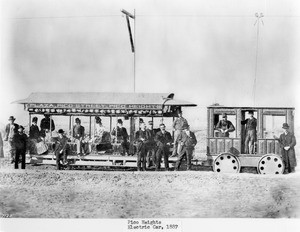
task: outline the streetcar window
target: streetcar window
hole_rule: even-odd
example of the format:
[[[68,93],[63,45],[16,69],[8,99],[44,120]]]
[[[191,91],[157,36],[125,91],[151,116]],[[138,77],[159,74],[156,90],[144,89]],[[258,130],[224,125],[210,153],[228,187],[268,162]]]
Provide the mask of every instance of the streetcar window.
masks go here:
[[[264,115],[263,118],[264,123],[263,124],[263,138],[269,139],[273,139],[273,135],[278,136],[282,133],[282,125],[285,121],[285,116],[271,115]]]
[[[222,114],[215,114],[214,117],[214,137],[222,137],[221,134],[221,132],[217,130],[217,126],[218,122],[222,120],[223,118],[222,119]],[[228,113],[227,118],[227,120],[231,122],[233,125],[235,129],[233,132],[229,132],[229,137],[232,138],[236,138],[236,115],[229,115]]]

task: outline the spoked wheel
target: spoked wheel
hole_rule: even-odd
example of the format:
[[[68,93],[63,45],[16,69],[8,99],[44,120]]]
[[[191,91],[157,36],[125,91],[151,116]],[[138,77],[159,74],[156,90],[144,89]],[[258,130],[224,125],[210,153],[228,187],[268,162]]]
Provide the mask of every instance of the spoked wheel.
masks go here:
[[[222,153],[214,160],[213,167],[214,172],[231,173],[239,173],[241,167],[239,159],[234,155],[230,153]]]
[[[258,173],[263,174],[282,174],[284,171],[284,164],[280,156],[273,154],[267,154],[262,157],[258,163],[258,168],[257,166],[258,172]]]

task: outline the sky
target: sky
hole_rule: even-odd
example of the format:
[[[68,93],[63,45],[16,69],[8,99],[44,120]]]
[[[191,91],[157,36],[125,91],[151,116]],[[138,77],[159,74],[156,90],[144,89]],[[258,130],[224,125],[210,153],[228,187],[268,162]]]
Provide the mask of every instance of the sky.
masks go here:
[[[136,92],[160,92],[175,93],[175,97],[195,103],[199,106],[185,111],[186,117],[195,123],[202,123],[206,121],[206,106],[216,102],[227,106],[298,106],[297,95],[299,87],[299,69],[300,13],[298,0],[208,0],[186,1],[176,0],[115,0],[111,1],[95,0],[1,0],[1,11],[0,110],[1,108],[0,123],[5,125],[9,116],[14,114],[21,124],[27,122],[28,117],[22,106],[10,102],[25,98],[32,92],[44,91],[49,92],[133,92],[133,55],[131,51],[126,21],[119,10],[124,9],[130,12],[136,11],[135,27],[136,65]],[[256,12],[263,13],[263,23],[259,21],[259,37],[257,33]],[[256,78],[255,101],[253,91]]]

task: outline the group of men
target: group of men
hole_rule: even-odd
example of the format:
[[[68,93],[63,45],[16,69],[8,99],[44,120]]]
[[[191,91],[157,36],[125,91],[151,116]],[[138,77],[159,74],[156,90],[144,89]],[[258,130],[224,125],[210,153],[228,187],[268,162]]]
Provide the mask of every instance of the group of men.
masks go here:
[[[12,116],[10,116],[8,120],[9,122],[6,126],[5,131],[6,135],[5,133],[4,141],[8,141],[8,145],[11,161],[11,163],[14,163],[14,168],[18,170],[19,164],[19,160],[21,163],[21,168],[25,170],[25,158],[27,146],[27,142],[28,138],[26,134],[24,132],[24,127],[15,123],[16,118]]]
[[[244,149],[244,153],[247,154],[253,154],[255,153],[255,149],[256,135],[257,120],[254,116],[254,112],[250,110],[249,112],[248,110],[249,118],[246,119],[241,121],[241,125],[246,125],[245,131],[246,130],[245,142]],[[222,116],[222,120],[219,121],[216,126],[216,130],[220,133],[218,133],[218,137],[229,137],[229,133],[235,131],[235,128],[231,121],[227,120],[227,114],[223,112]]]
[[[148,121],[149,128],[146,128],[146,124],[143,122],[140,123],[140,128],[135,134],[135,139],[137,158],[137,171],[146,171],[146,163],[148,168],[150,167],[151,161],[157,172],[161,169],[161,161],[163,156],[164,161],[164,165],[166,170],[170,170],[169,161],[170,152],[170,148],[173,141],[173,151],[172,156],[174,156],[178,153],[177,161],[175,165],[175,170],[178,171],[182,162],[182,161],[185,156],[187,163],[187,170],[191,169],[192,154],[197,141],[194,133],[190,131],[188,123],[186,119],[182,117],[182,110],[177,110],[178,118],[174,121],[173,125],[174,133],[174,141],[170,133],[171,132],[166,131],[166,126],[162,122],[159,126],[159,129],[153,129],[153,121]]]
[[[170,170],[169,163],[170,149],[173,142],[173,151],[171,156],[176,156],[178,152],[177,160],[175,166],[175,170],[179,170],[183,158],[186,158],[187,164],[187,170],[191,169],[192,154],[197,142],[195,135],[190,129],[187,120],[182,117],[182,110],[177,111],[178,117],[173,121],[174,137],[173,141],[171,134],[166,129],[165,125],[162,122],[157,129],[153,129],[153,121],[148,121],[148,129],[144,122],[140,119],[139,129],[135,134],[134,139],[135,149],[137,157],[137,167],[138,171],[145,170],[153,165],[157,171],[161,169],[161,160],[164,159],[164,165],[166,170]],[[29,132],[29,138],[24,132],[24,127],[15,123],[16,119],[11,115],[8,120],[10,122],[6,125],[4,141],[8,141],[8,144],[11,161],[16,169],[21,161],[21,168],[25,170],[25,155],[27,150],[28,142],[35,144],[42,140],[48,132],[55,130],[55,123],[46,113],[45,118],[41,119],[40,128],[37,126],[38,118],[33,117]],[[282,150],[281,154],[286,168],[285,173],[290,173],[295,171],[296,161],[294,146],[296,145],[296,140],[294,134],[289,131],[289,125],[285,122],[282,127],[285,132],[278,137],[273,137],[278,140]],[[242,125],[246,125],[245,145],[244,149],[245,153],[254,154],[255,150],[254,145],[256,141],[256,133],[257,121],[254,115],[253,111],[249,111],[249,118],[240,122]],[[56,161],[57,169],[61,169],[61,164],[67,164],[67,156],[66,151],[68,140],[63,130],[59,129],[54,148],[54,152],[56,156]],[[122,120],[118,118],[117,125],[113,130],[111,134],[121,146],[124,154],[129,154],[130,144],[128,141],[128,134]],[[75,124],[73,127],[72,136],[76,145],[76,150],[78,155],[91,149],[83,146],[83,141],[85,132],[80,119],[76,117]],[[219,132],[219,137],[229,137],[229,133],[235,130],[234,126],[227,118],[227,114],[224,113],[221,120],[217,123],[216,128]],[[100,117],[95,117],[96,123],[94,137],[88,142],[95,143],[101,143],[105,130]]]

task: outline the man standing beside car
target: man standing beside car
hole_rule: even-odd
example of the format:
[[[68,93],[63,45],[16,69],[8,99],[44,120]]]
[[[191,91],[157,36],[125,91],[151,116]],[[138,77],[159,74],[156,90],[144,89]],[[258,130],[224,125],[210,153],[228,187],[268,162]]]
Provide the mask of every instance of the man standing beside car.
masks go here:
[[[177,112],[178,118],[174,120],[173,124],[174,134],[174,145],[172,155],[172,157],[177,155],[177,146],[175,145],[177,140],[177,138],[182,131],[184,126],[185,128],[188,124],[187,120],[182,116],[182,112],[181,109],[177,109]]]
[[[169,170],[169,164],[168,160],[169,154],[170,145],[172,141],[172,137],[170,133],[165,130],[165,126],[164,124],[160,124],[160,130],[162,131],[157,132],[156,137],[155,135],[155,140],[157,144],[156,159],[156,165],[155,170],[158,171],[160,170],[162,156],[164,157],[164,161],[165,169],[168,170]]]
[[[183,128],[184,129],[178,137],[176,143],[181,145],[181,149],[180,149],[178,158],[176,162],[175,169],[177,171],[179,170],[181,163],[184,157],[185,156],[186,156],[187,166],[187,170],[191,170],[191,165],[193,150],[197,143],[196,137],[194,133],[190,131],[189,126],[190,125],[188,125]]]

